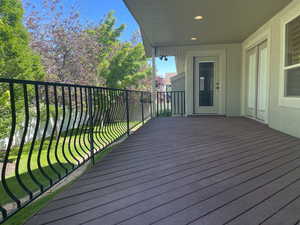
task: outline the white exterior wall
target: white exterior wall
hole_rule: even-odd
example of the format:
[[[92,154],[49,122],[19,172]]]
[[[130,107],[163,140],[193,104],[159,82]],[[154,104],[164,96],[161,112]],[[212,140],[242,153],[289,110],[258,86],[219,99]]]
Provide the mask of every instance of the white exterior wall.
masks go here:
[[[181,82],[181,84],[185,84],[188,88],[182,87],[183,90],[186,90],[186,104],[187,114],[193,114],[193,107],[192,78],[193,74],[192,73],[191,65],[187,65],[188,56],[191,52],[195,52],[220,51],[224,51],[226,55],[225,63],[226,65],[226,71],[221,71],[224,75],[224,81],[223,88],[226,88],[224,103],[225,107],[225,115],[230,116],[240,116],[241,114],[240,110],[241,100],[241,91],[240,87],[241,79],[241,44],[220,44],[216,45],[190,46],[182,47],[178,47],[177,50],[176,60],[177,72],[180,73],[185,72],[185,82]]]
[[[268,39],[269,49],[269,99],[269,111],[268,115],[269,119],[268,123],[270,127],[297,137],[300,137],[300,98],[289,98],[283,97],[283,88],[284,84],[283,75],[284,41],[284,23],[288,20],[300,14],[300,0],[295,0],[276,15],[242,43],[243,65],[243,74],[241,86],[242,86],[242,100],[241,109],[242,115],[245,115],[246,101],[246,61],[246,53],[247,49],[259,42]]]
[[[171,81],[172,91],[184,91],[185,89],[185,74],[183,73],[181,73],[176,76],[171,78]]]

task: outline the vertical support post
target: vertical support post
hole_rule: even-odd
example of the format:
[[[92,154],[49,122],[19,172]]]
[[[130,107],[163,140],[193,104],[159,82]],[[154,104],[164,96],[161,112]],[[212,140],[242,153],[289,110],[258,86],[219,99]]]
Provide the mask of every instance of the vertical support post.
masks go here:
[[[153,110],[152,106],[153,108],[152,101],[152,91],[150,94],[150,100],[149,98],[150,102],[150,106],[151,120],[153,117]]]
[[[185,90],[183,93],[184,98],[183,99],[183,106],[184,114],[186,114],[186,101]]]
[[[157,106],[156,112],[158,118],[159,115],[159,92],[156,92],[156,108]]]
[[[128,90],[125,91],[126,95],[126,112],[127,126],[127,135],[130,136],[130,128],[129,113],[129,99]]]
[[[181,106],[181,115],[183,118],[184,114],[184,110],[183,104],[184,100],[183,99],[184,95],[183,97],[183,92],[181,92],[181,102],[180,100]]]
[[[92,95],[93,93],[91,88],[89,88],[88,91],[88,96],[89,114],[89,125],[90,127],[89,132],[90,150],[91,154],[92,164],[93,165],[95,164],[94,149],[94,129],[93,106],[93,99]]]
[[[156,102],[158,98],[156,97],[155,99],[156,83],[156,59],[155,61],[156,53],[156,48],[152,48],[152,84],[151,97],[151,101],[153,98],[153,103],[151,107],[153,107],[152,109],[155,114],[156,106],[157,103],[158,105],[158,102]],[[156,114],[158,117],[158,112]]]
[[[141,99],[142,113],[142,122],[144,125],[144,94],[145,93],[141,92]]]

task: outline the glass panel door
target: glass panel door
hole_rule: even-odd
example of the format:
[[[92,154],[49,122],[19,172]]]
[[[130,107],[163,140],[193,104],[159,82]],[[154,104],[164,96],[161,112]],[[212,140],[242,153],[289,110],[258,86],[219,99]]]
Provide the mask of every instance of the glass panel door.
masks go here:
[[[204,63],[199,63],[199,106],[213,106],[214,104],[214,63],[212,62],[202,62]]]
[[[209,57],[195,57],[194,72],[194,114],[218,114],[219,110],[219,102],[220,90],[221,84],[219,80],[218,65],[218,57]]]
[[[257,91],[257,47],[254,48],[248,52],[248,88],[247,107],[247,114],[252,117],[256,117],[256,111]]]
[[[247,52],[247,69],[248,73],[247,86],[248,90],[247,101],[247,115],[254,118],[262,121],[267,122],[268,100],[268,79],[267,73],[268,61],[267,42],[263,42]]]

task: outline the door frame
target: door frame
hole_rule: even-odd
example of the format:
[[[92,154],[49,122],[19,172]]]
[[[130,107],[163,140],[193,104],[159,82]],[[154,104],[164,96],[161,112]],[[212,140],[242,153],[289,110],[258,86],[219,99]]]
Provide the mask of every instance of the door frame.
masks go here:
[[[219,78],[219,70],[218,65],[219,67],[219,61],[218,57],[195,57],[195,63],[194,84],[194,110],[195,114],[201,114],[201,115],[205,114],[209,115],[218,114],[219,112],[219,104],[220,92],[216,90],[216,82],[220,83]],[[213,63],[214,67],[213,74],[214,72],[213,87],[213,105],[211,106],[200,106],[199,103],[199,93],[200,89],[199,82],[200,71],[199,70],[199,65],[202,63]],[[200,113],[201,109],[202,107],[202,113],[201,111]]]
[[[186,58],[186,81],[185,85],[186,95],[186,103],[187,115],[191,115],[195,114],[195,57],[214,57],[218,58],[219,79],[220,83],[220,90],[219,105],[217,115],[226,115],[226,73],[227,69],[226,60],[226,49],[220,49],[218,50],[214,50],[192,51],[188,51]]]
[[[263,32],[260,32],[257,36],[247,40],[242,44],[243,57],[242,80],[242,101],[241,108],[242,116],[252,119],[265,124],[269,124],[270,112],[270,72],[271,66],[270,62],[271,58],[271,29],[267,29]],[[247,64],[247,52],[265,41],[267,42],[267,87],[269,91],[267,93],[267,103],[266,116],[266,120],[264,121],[258,120],[254,118],[247,115],[247,104],[248,92],[247,81],[248,77]]]

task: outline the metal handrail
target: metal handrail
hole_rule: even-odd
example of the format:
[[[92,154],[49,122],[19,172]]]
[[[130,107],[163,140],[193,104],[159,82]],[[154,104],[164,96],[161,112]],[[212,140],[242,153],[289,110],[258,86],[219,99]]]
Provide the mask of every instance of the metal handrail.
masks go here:
[[[2,222],[37,198],[67,176],[90,160],[94,163],[95,155],[126,135],[130,135],[131,130],[136,126],[145,122],[152,117],[152,101],[150,92],[71,84],[23,80],[4,79],[0,77],[0,92],[8,96],[5,103],[0,106],[0,111],[3,124],[9,123],[7,138],[1,138],[5,145],[5,149],[2,159],[1,183],[0,192],[1,196],[7,195],[0,202],[0,216],[2,213]],[[6,208],[8,202],[14,202],[16,207],[13,211]],[[12,160],[15,167],[12,171],[7,170]]]
[[[157,92],[156,97],[156,116],[159,117],[181,116],[184,116],[186,112],[185,105],[185,91],[168,91],[164,92]]]

